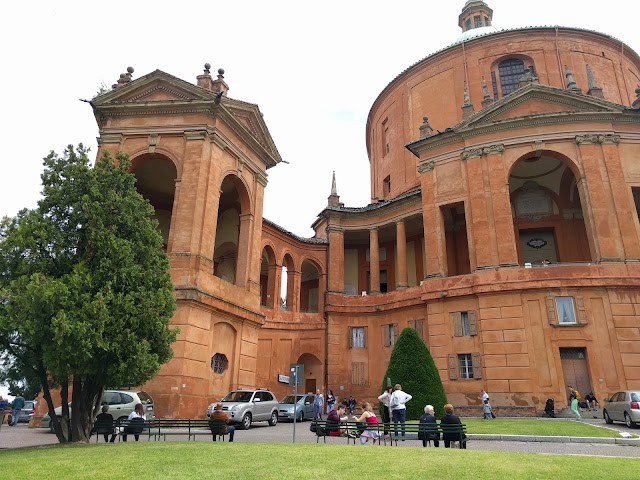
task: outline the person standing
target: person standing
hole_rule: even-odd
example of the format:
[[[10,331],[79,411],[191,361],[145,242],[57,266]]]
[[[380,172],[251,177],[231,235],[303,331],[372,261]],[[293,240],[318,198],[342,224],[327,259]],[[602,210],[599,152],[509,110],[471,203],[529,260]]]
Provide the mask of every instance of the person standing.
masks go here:
[[[348,406],[350,415],[353,415],[353,413],[357,403],[355,398],[354,396],[350,396]]]
[[[484,419],[492,420],[493,418],[491,406],[489,402],[489,401],[488,397],[485,401],[484,399],[483,407]]]
[[[314,420],[322,420],[322,411],[324,402],[324,398],[322,393],[321,392],[318,388],[314,399]]]
[[[387,435],[389,433],[389,429],[391,418],[389,404],[390,398],[393,391],[393,387],[389,384],[386,389],[377,399],[383,404],[383,409],[384,435]]]
[[[580,421],[581,417],[579,410],[578,401],[578,393],[570,384],[569,386],[570,393],[569,398],[570,402],[571,410],[576,416],[576,419]]]
[[[231,425],[228,425],[229,419],[228,415],[223,411],[223,404],[219,401],[215,406],[213,411],[210,416],[210,428],[213,435],[213,442],[217,441],[217,436],[227,434],[229,435],[229,442],[233,442],[234,439],[235,427]],[[216,427],[212,426],[212,421],[217,423]]]
[[[489,399],[489,395],[484,389],[481,392],[483,405],[485,403],[485,399],[487,402]]]
[[[328,415],[334,408],[334,407],[336,400],[332,390],[330,388],[329,393],[326,397],[327,413]]]
[[[400,384],[396,384],[390,398],[389,405],[394,425],[394,431],[397,436],[397,425],[399,421],[401,424],[402,436],[405,436],[406,408],[406,403],[412,399],[412,396],[404,392]]]
[[[14,398],[12,405],[12,426],[17,426],[18,422],[21,411],[24,407],[25,403],[25,399],[20,395],[19,395]]]

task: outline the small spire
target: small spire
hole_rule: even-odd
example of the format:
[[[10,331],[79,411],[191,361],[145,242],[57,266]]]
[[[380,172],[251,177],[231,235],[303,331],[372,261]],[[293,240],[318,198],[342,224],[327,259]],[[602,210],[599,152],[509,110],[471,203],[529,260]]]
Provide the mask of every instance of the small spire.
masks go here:
[[[212,90],[218,94],[218,101],[221,96],[226,96],[229,89],[229,87],[224,79],[225,70],[219,67],[218,72],[217,79],[212,82]]]
[[[487,86],[484,75],[481,78],[483,94],[483,99],[481,103],[483,109],[487,107],[494,102],[490,95],[488,86]]]
[[[464,82],[464,95],[463,93],[464,100],[462,108],[462,113],[463,119],[466,119],[474,113],[474,108],[470,101],[470,97],[466,80]]]
[[[586,64],[586,68],[588,84],[588,89],[587,94],[598,98],[604,98],[603,91],[597,84],[591,68],[589,64]]]
[[[213,92],[213,80],[210,74],[211,64],[207,62],[204,66],[203,74],[197,75],[197,86]]]
[[[211,66],[208,62],[204,64],[204,69],[203,73],[206,75],[208,75],[210,74],[210,70]]]
[[[340,198],[337,193],[337,192],[335,172],[334,170],[332,180],[331,193],[329,197],[328,198],[328,206],[331,207],[339,207],[341,206],[340,202]]]
[[[423,116],[423,124],[420,126],[419,130],[420,134],[420,138],[423,138],[433,133],[433,130],[429,123],[427,115]]]
[[[581,93],[581,89],[578,86],[571,71],[569,69],[567,65],[565,65],[565,73],[567,81],[567,85],[566,89],[577,93]]]

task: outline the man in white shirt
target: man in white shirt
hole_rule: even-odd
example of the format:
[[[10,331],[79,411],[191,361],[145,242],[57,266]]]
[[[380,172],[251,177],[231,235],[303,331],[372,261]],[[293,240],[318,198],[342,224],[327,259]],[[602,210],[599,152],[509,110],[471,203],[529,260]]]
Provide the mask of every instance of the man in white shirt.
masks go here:
[[[481,393],[482,393],[482,402],[484,405],[485,401],[485,400],[489,400],[489,394],[483,389]]]
[[[399,421],[401,424],[402,431],[401,435],[405,437],[406,408],[406,403],[412,399],[412,396],[404,392],[400,384],[395,384],[394,391],[391,395],[389,401],[389,406],[394,424],[395,435],[397,435],[397,425]]]

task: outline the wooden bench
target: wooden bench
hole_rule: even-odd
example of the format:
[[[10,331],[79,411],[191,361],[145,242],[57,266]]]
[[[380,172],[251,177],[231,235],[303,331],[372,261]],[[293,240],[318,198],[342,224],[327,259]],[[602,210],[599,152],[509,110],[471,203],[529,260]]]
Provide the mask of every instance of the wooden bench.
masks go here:
[[[378,433],[377,438],[380,442],[384,441],[386,446],[386,440],[383,434],[384,427],[381,422],[376,426],[372,426],[368,425],[364,422],[342,422],[338,423],[334,422],[319,420],[313,420],[309,429],[317,436],[317,444],[322,437],[325,444],[326,442],[326,438],[346,438],[349,444],[351,439],[355,445],[357,437],[364,431],[374,431]],[[346,435],[331,435],[332,432],[335,432],[339,430],[346,433]],[[349,435],[351,432],[352,436]]]
[[[391,424],[389,432],[392,446],[394,441],[396,446],[398,441],[417,440],[422,441],[423,437],[428,439],[433,437],[440,438],[443,442],[446,436],[448,441],[454,442],[458,442],[459,448],[466,448],[466,424],[456,425],[446,425],[424,424],[407,423],[403,426],[399,424],[396,431],[395,424]]]
[[[192,439],[195,441],[198,435],[204,435],[211,436],[213,441],[214,434],[211,431],[211,427],[222,427],[217,423],[224,423],[203,419],[155,419],[148,422],[149,434],[149,439],[153,436],[156,441],[160,439],[166,440],[166,435],[187,435],[188,441]],[[223,440],[227,433],[217,435]]]

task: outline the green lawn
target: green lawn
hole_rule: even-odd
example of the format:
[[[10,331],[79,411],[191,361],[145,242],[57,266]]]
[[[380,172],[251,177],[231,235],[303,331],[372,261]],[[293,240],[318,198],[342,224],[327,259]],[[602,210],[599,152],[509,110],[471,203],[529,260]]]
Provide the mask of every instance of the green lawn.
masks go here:
[[[611,429],[571,420],[520,419],[497,419],[493,420],[471,419],[462,419],[461,421],[467,425],[467,432],[477,434],[504,434],[519,435],[552,436],[593,437],[598,437],[621,438],[617,431]]]
[[[593,478],[628,478],[630,472],[640,471],[640,459],[555,455],[450,449],[396,448],[338,444],[276,444],[229,442],[172,442],[149,442],[40,447],[0,451],[0,464],[6,478],[91,480],[128,478],[137,479],[150,479],[217,478],[226,480],[235,479],[317,479],[400,478],[404,480],[414,478],[461,479],[506,479]]]

